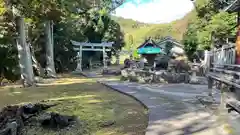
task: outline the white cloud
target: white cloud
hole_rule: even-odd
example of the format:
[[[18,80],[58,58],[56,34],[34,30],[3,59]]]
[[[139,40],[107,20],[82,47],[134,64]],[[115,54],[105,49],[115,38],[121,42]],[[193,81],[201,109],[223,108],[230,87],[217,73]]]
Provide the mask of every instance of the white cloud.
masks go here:
[[[150,23],[165,23],[169,22],[182,18],[185,14],[189,12],[193,9],[193,5],[191,1],[192,0],[151,0],[151,2],[143,3],[137,5],[131,2],[128,2],[126,3],[122,6],[116,9],[115,13],[114,15],[139,21],[141,22]],[[137,3],[139,3],[140,0],[138,0]]]

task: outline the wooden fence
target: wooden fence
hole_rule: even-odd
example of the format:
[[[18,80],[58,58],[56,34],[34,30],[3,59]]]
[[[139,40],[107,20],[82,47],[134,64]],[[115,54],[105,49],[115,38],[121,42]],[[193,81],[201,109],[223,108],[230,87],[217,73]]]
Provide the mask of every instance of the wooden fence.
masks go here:
[[[228,45],[223,45],[221,48],[217,49],[213,49],[213,61],[214,67],[216,67],[226,65],[231,65],[235,64],[236,58],[236,53],[235,46],[234,44],[230,44]]]

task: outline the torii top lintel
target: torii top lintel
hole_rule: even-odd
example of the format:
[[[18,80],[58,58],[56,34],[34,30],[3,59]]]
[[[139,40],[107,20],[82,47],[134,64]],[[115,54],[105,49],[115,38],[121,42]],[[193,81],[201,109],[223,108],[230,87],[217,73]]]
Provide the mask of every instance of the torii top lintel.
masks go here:
[[[90,46],[101,47],[113,47],[111,46],[115,43],[112,42],[109,42],[95,43],[79,42],[71,40],[71,43],[76,46],[88,46],[92,47]]]

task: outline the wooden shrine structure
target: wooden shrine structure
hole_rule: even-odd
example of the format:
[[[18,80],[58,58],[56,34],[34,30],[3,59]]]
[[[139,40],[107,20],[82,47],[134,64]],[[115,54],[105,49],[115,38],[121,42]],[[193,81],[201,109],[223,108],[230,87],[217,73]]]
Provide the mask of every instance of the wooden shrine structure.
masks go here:
[[[74,49],[74,50],[78,52],[78,56],[77,54],[78,60],[78,64],[76,70],[77,71],[82,71],[82,56],[83,58],[82,53],[84,51],[102,51],[103,53],[103,61],[104,69],[108,68],[107,67],[107,56],[106,52],[112,51],[111,50],[113,43],[114,42],[107,42],[99,43],[95,43],[79,42],[71,40],[72,45],[73,43]]]
[[[156,61],[155,60],[157,56],[158,55],[160,54],[165,55],[165,53],[162,48],[155,43],[150,37],[149,39],[145,40],[145,42],[136,48],[139,50],[137,50],[138,54],[139,54],[144,58],[146,58],[148,65],[148,67],[150,67],[154,69],[155,69],[156,65]]]

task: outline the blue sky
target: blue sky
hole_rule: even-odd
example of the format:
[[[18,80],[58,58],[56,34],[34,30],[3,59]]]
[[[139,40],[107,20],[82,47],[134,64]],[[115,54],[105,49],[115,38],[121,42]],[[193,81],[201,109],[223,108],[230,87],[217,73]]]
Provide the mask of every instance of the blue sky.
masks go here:
[[[165,23],[173,21],[181,18],[193,9],[193,5],[191,1],[192,0],[126,0],[126,1],[121,7],[117,8],[114,14],[114,15],[139,21],[141,22],[150,23]]]

